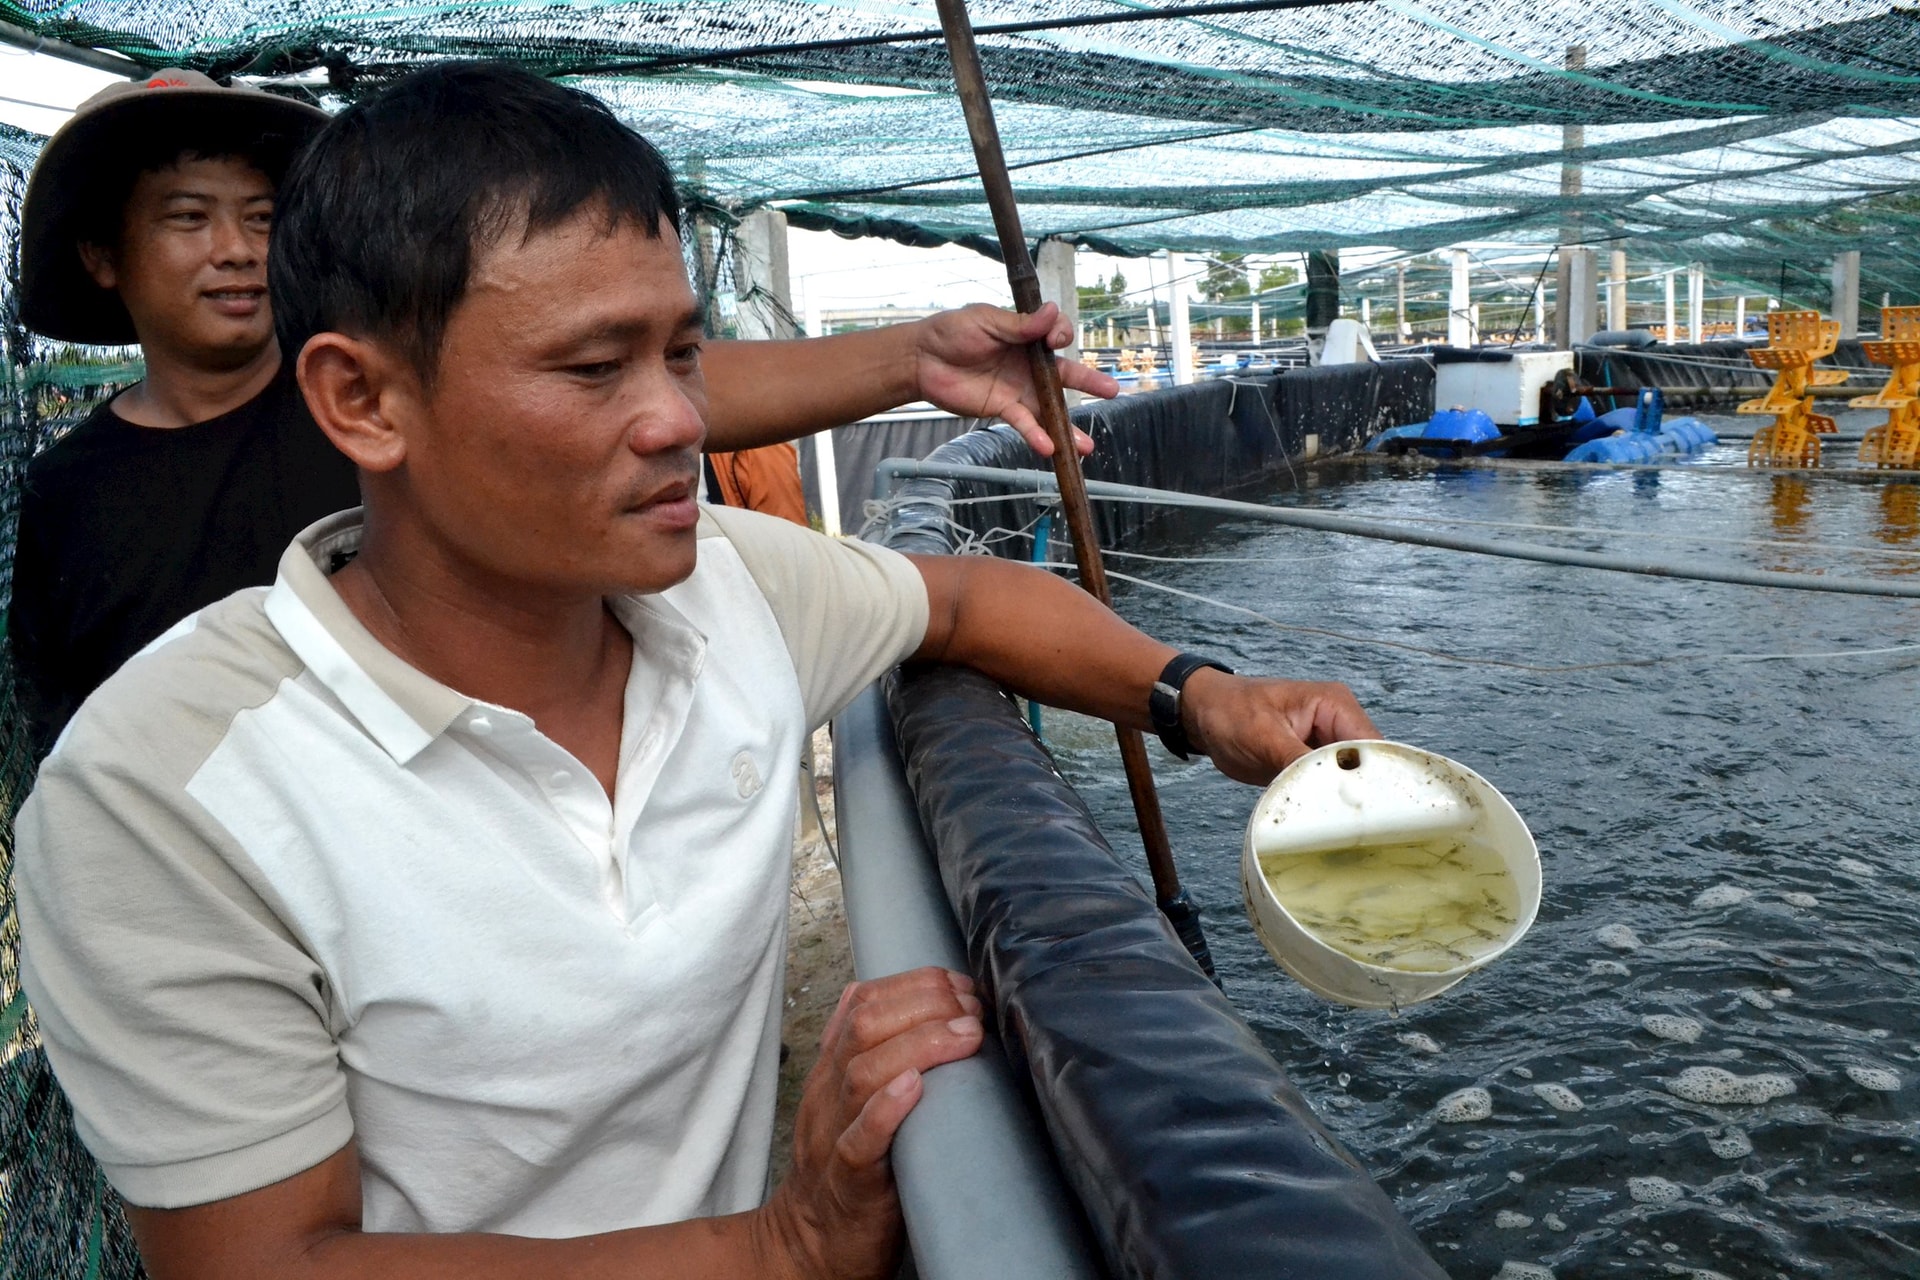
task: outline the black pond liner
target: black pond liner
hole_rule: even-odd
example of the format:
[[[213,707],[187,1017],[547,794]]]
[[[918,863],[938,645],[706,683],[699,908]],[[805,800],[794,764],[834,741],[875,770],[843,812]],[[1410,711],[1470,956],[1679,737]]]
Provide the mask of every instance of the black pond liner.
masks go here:
[[[1444,1277],[1383,1190],[1325,1128],[1231,1004],[1191,960],[1145,889],[1113,853],[1089,812],[998,685],[964,668],[922,666],[897,672],[887,689],[906,772],[974,973],[991,1002],[1014,1072],[1030,1081],[1043,1123],[1114,1275],[1129,1277],[1298,1277],[1302,1280],[1391,1280]]]
[[[989,679],[961,668],[918,666],[891,676],[886,690],[906,773],[950,903],[1017,1077],[1023,1079],[1111,1272],[1116,1276],[1224,1280],[1275,1276],[1309,1280],[1426,1280],[1444,1276],[1385,1193],[1321,1123],[1233,1006],[1193,962],[1137,877],[1119,860],[1010,697]],[[1205,492],[1284,466],[1303,429],[1362,437],[1382,398],[1412,401],[1402,412],[1430,413],[1431,371],[1421,366],[1387,373],[1327,369],[1308,379],[1283,377],[1264,404],[1233,403],[1230,387],[1195,387],[1104,421],[1089,476]],[[898,550],[940,554],[952,546],[949,523],[982,507],[947,508],[944,499],[993,491],[969,482],[923,479],[901,485],[884,540]],[[929,461],[1031,467],[1037,460],[1003,428],[971,433],[936,449]],[[1116,504],[1097,505],[1107,545],[1141,532],[1141,514]],[[1033,511],[1025,499],[1018,514],[995,510],[994,522],[1015,525]]]

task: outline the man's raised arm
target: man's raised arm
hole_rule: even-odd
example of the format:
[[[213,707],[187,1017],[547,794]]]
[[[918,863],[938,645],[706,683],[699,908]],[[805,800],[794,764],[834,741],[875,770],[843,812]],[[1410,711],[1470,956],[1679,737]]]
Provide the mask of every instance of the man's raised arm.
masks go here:
[[[963,417],[999,417],[1015,428],[1041,456],[1050,456],[1053,447],[1035,418],[1037,407],[1025,344],[1044,336],[1056,350],[1072,343],[1074,334],[1053,303],[1028,316],[978,304],[918,321],[829,337],[788,341],[718,341],[707,344],[702,353],[709,403],[708,450],[719,452],[746,449],[798,438],[922,399]],[[1118,393],[1114,378],[1077,362],[1060,361],[1063,385],[1105,399]],[[1076,431],[1078,450],[1089,453],[1092,440]]]
[[[1102,717],[1125,727],[1149,728],[1148,701],[1155,680],[1177,651],[1136,630],[1081,589],[1040,570],[985,556],[911,557],[927,584],[930,625],[915,658],[969,665],[1039,702]],[[1309,748],[1336,741],[1378,737],[1377,730],[1345,685],[1241,677],[1206,668],[1191,675],[1179,702],[1189,741],[1230,778],[1260,786]]]

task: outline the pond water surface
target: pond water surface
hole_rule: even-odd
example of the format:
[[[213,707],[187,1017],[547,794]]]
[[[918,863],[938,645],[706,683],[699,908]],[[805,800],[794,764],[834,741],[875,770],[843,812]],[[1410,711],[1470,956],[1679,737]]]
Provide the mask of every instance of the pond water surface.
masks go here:
[[[1920,1274],[1920,652],[1850,653],[1920,643],[1920,601],[1822,595],[1645,578],[1464,555],[1242,522],[1134,549],[1172,560],[1111,560],[1114,568],[1271,618],[1119,583],[1120,611],[1161,638],[1253,672],[1346,680],[1387,736],[1462,759],[1502,789],[1533,828],[1547,882],[1538,924],[1508,956],[1434,1001],[1393,1014],[1335,1008],[1308,994],[1266,958],[1240,906],[1237,857],[1256,792],[1153,749],[1178,858],[1205,917],[1227,992],[1333,1129],[1375,1172],[1443,1265],[1457,1277],[1527,1276],[1888,1277]],[[1605,473],[1335,470],[1268,500],[1359,513],[1618,530],[1610,535],[1470,528],[1484,536],[1852,576],[1920,575],[1920,487],[1748,473],[1734,444],[1693,470]],[[1048,712],[1047,739],[1125,857],[1139,861],[1124,784],[1104,726]],[[1491,1095],[1489,1118],[1447,1122],[1441,1100],[1469,1087]]]

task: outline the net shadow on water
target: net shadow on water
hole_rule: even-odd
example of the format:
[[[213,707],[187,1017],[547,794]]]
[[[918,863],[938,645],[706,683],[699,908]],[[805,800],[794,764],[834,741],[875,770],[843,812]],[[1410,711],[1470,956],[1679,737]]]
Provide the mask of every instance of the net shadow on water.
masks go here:
[[[1893,1277],[1920,1274],[1920,864],[1909,816],[1920,778],[1920,653],[1753,663],[1714,656],[1870,649],[1915,640],[1920,605],[1585,572],[1247,524],[1221,523],[1136,548],[1177,560],[1124,566],[1153,581],[1303,625],[1457,653],[1557,666],[1689,654],[1700,661],[1552,674],[1469,666],[1293,631],[1133,584],[1116,591],[1122,614],[1167,641],[1257,672],[1348,681],[1385,735],[1461,759],[1504,790],[1536,833],[1547,882],[1538,924],[1506,958],[1435,1001],[1393,1015],[1333,1008],[1307,993],[1270,962],[1241,909],[1237,857],[1256,792],[1156,751],[1155,763],[1185,880],[1204,904],[1211,946],[1230,996],[1333,1128],[1369,1164],[1443,1264],[1458,1277],[1493,1276],[1508,1262],[1551,1268],[1557,1276]],[[1687,472],[1589,474],[1444,471],[1415,476],[1360,475],[1276,498],[1330,508],[1749,539],[1809,538],[1820,548],[1712,546],[1701,554],[1771,568],[1892,576],[1914,566],[1834,549],[1910,545],[1915,527],[1913,486]],[[1047,741],[1124,856],[1139,858],[1125,789],[1105,726],[1048,712]],[[1491,1116],[1446,1123],[1435,1106],[1466,1087],[1488,1091]]]

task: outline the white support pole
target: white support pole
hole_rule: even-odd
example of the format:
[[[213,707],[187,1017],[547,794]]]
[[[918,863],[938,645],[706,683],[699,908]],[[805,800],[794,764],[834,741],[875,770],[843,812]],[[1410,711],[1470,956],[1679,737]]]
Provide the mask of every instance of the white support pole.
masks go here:
[[[1250,327],[1252,340],[1257,346],[1262,340],[1261,314],[1259,300],[1255,299],[1251,303],[1251,312]]]
[[[1608,295],[1608,328],[1615,330],[1624,330],[1628,327],[1627,297],[1628,285],[1627,258],[1624,250],[1616,249],[1611,252]]]
[[[1080,329],[1075,246],[1058,238],[1048,238],[1041,241],[1035,263],[1043,301],[1056,303],[1077,338],[1074,342],[1057,353],[1060,359],[1077,361],[1080,356],[1081,345],[1078,339]],[[1069,395],[1069,403],[1073,402],[1075,396]]]
[[[1665,274],[1665,332],[1664,341],[1668,344],[1676,344],[1679,336],[1676,330],[1677,319],[1676,310],[1676,271],[1668,270]]]
[[[1704,321],[1705,287],[1704,264],[1692,263],[1688,269],[1688,342],[1699,345],[1704,339]]]
[[[1153,258],[1147,257],[1141,261],[1147,277],[1147,331],[1149,348],[1157,350],[1160,340],[1157,313],[1158,287],[1154,277]]]
[[[1469,309],[1471,304],[1469,255],[1465,249],[1455,249],[1452,255],[1452,269],[1449,299],[1448,330],[1448,344],[1457,347],[1469,347],[1473,342],[1471,316]]]
[[[1187,385],[1194,381],[1191,332],[1186,283],[1182,278],[1184,271],[1184,256],[1176,251],[1168,251],[1167,256],[1170,297],[1169,327],[1172,352],[1171,363],[1175,385]]]
[[[836,462],[832,431],[818,431],[805,439],[813,452],[814,469],[819,491],[822,530],[829,536],[841,536],[842,532]]]
[[[1548,334],[1546,316],[1546,301],[1544,288],[1536,288],[1534,295],[1534,327],[1535,341],[1543,345],[1548,342]]]
[[[1106,346],[1111,349],[1117,345],[1116,338],[1115,321],[1110,315],[1106,322]]]
[[[1371,300],[1363,296],[1360,301],[1360,320],[1363,327],[1371,331]]]
[[[1840,324],[1840,338],[1845,339],[1857,338],[1860,302],[1859,272],[1861,255],[1857,249],[1836,254],[1832,265],[1833,316]]]
[[[1398,266],[1396,276],[1396,331],[1398,340],[1403,343],[1411,340],[1411,327],[1406,312],[1406,267],[1404,263]]]
[[[1471,303],[1469,307],[1469,322],[1470,344],[1477,344],[1481,339],[1482,332],[1481,319],[1481,308],[1479,303]]]
[[[750,213],[737,225],[734,276],[739,335],[744,339],[792,338],[798,336],[792,313],[786,216],[778,211],[763,209]]]
[[[1566,305],[1568,342],[1570,347],[1586,343],[1594,335],[1598,311],[1598,285],[1595,254],[1591,247],[1573,246],[1562,250],[1569,265],[1569,295]]]
[[[1737,295],[1735,305],[1734,338],[1739,339],[1745,338],[1746,326],[1746,295]]]

